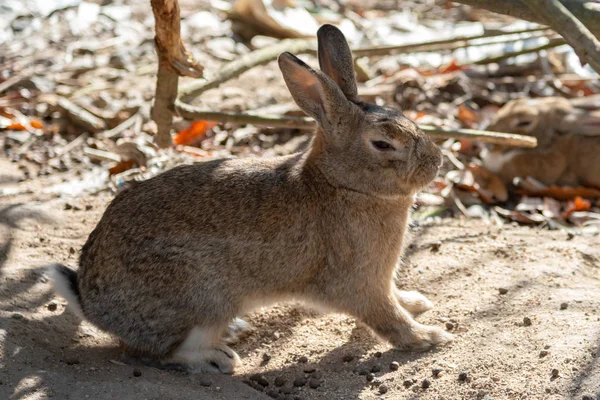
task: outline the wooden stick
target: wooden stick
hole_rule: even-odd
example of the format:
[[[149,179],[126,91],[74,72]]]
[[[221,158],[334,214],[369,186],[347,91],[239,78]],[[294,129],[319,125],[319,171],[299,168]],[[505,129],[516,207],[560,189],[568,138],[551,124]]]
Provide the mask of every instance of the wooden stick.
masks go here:
[[[559,0],[529,0],[524,2],[531,10],[539,13],[550,22],[552,26],[558,33],[562,35],[575,50],[583,64],[588,63],[600,74],[600,43],[582,22],[577,19]]]
[[[54,94],[45,94],[40,96],[39,101],[47,103],[60,109],[66,114],[67,118],[71,120],[75,124],[93,133],[99,131],[106,129],[106,125],[105,122],[88,111],[65,98]]]
[[[499,56],[491,57],[487,57],[471,63],[477,65],[484,65],[494,63],[498,63],[507,59],[521,55],[526,54],[537,52],[567,44],[564,39],[552,39],[549,43],[542,45],[534,47],[524,49],[512,52],[508,52],[503,54]]]
[[[547,20],[543,14],[539,12],[539,8],[533,9],[527,6],[528,0],[454,0],[455,2],[465,4],[518,18],[551,26],[552,22]],[[577,18],[598,38],[600,38],[600,9],[596,0],[561,0],[562,4]]]
[[[201,65],[197,64],[186,50],[180,36],[180,12],[177,0],[150,0],[155,19],[155,45],[159,61],[158,68],[155,98],[151,113],[151,117],[157,126],[157,134],[154,140],[158,146],[165,148],[171,146],[172,140],[170,134],[173,116],[173,106],[177,96],[179,75],[199,78],[203,76],[203,69]]]
[[[491,38],[512,35],[544,31],[548,30],[548,27],[537,27],[520,30],[504,32],[486,33],[474,36],[466,36],[427,42],[401,45],[377,46],[367,47],[351,50],[355,57],[388,55],[392,54],[422,51],[427,51],[450,50],[466,47],[472,45],[469,42],[479,39]],[[483,43],[477,45],[483,45]],[[450,44],[453,46],[448,46]]]
[[[194,120],[201,119],[222,122],[231,122],[241,124],[250,124],[274,127],[283,127],[299,129],[314,129],[316,126],[314,120],[306,117],[285,117],[270,115],[262,115],[247,113],[246,114],[209,111],[203,111],[189,105],[182,103],[179,108],[180,115],[184,118],[190,120]],[[427,133],[434,138],[463,138],[488,143],[493,143],[508,146],[533,148],[537,146],[537,141],[534,137],[506,133],[492,132],[468,129],[453,129],[437,127],[429,125],[419,125],[420,129]]]

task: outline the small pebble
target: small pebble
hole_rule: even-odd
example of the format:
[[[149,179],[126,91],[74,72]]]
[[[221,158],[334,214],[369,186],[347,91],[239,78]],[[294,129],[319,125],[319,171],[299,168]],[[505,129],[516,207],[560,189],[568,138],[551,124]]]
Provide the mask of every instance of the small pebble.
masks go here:
[[[300,358],[299,356],[298,362],[300,363],[304,363],[308,362],[308,357],[306,356],[301,356]]]
[[[371,372],[376,373],[381,371],[381,369],[380,365],[376,364],[372,366],[371,371]]]
[[[432,252],[436,252],[440,250],[442,243],[441,241],[437,241],[433,243],[432,243],[430,247],[430,251]]]
[[[372,373],[368,373],[366,376],[366,380],[369,382],[373,381],[375,379],[375,375]]]
[[[309,387],[313,389],[317,389],[321,385],[321,381],[318,379],[311,378],[309,382]]]
[[[364,369],[360,369],[358,373],[359,375],[364,376],[362,375],[367,375],[369,372],[369,370],[362,368]]]
[[[446,322],[446,324],[445,325],[447,330],[449,331],[453,330],[455,326],[454,325],[452,322]]]
[[[550,353],[546,350],[542,350],[541,352],[540,350],[539,357],[542,358],[548,355]]]
[[[593,397],[595,396],[588,395],[584,395],[582,398],[582,400],[597,400]]]
[[[263,361],[266,362],[270,361],[272,357],[270,354],[271,353],[264,353],[262,357]]]
[[[266,394],[270,397],[276,399],[278,399],[280,394],[279,393],[278,391],[272,389],[266,392]]]
[[[560,309],[560,310],[564,310],[568,308],[568,303],[564,302],[562,304],[561,302]]]
[[[403,385],[407,388],[413,385],[413,380],[411,379],[406,379],[403,381]]]
[[[421,387],[424,389],[426,389],[430,387],[431,383],[428,379],[424,379],[421,384]]]
[[[322,379],[322,374],[323,376],[322,372],[318,371],[316,371],[312,374],[312,378],[317,379]]]
[[[212,385],[212,381],[207,377],[206,376],[202,376],[201,378],[200,376],[200,382],[199,380],[200,385],[205,387],[209,387]]]
[[[265,387],[269,386],[269,381],[263,376],[262,376],[257,379],[256,382],[263,387]]]
[[[298,377],[293,381],[293,385],[296,387],[301,387],[306,385],[307,383],[307,379],[303,377]]]
[[[74,207],[69,203],[65,203],[64,208],[66,210],[70,210]]]
[[[501,288],[498,289],[498,290],[501,295],[507,294],[508,293],[508,289],[503,287]]]
[[[57,309],[57,303],[53,301],[51,302],[47,305],[47,309],[50,311],[56,311]]]
[[[251,381],[256,381],[262,377],[262,375],[258,373],[257,373],[250,375],[249,378]]]
[[[388,387],[385,385],[380,385],[379,388],[379,393],[382,394],[386,394],[388,391]]]
[[[280,387],[285,385],[286,381],[283,377],[279,376],[275,378],[274,382],[275,386]]]
[[[142,371],[140,369],[136,368],[134,368],[133,371],[133,376],[136,377],[140,377],[142,375]]]
[[[391,371],[397,371],[399,368],[400,364],[398,362],[394,361],[390,363],[390,367],[389,367]]]
[[[18,320],[24,319],[24,315],[20,313],[13,313],[12,316],[13,319]]]
[[[69,253],[71,254],[75,254],[76,250],[72,247],[69,248]]]
[[[466,381],[468,378],[468,376],[467,372],[461,372],[458,377],[459,381]]]
[[[380,358],[382,356],[382,352],[380,351],[378,351],[374,353],[374,356],[378,358]]]
[[[523,320],[523,325],[526,326],[531,326],[532,324],[532,322],[530,318],[528,317],[524,317]]]
[[[345,354],[347,355],[344,355],[342,360],[345,362],[349,362],[353,361],[354,357],[354,356],[350,354]]]
[[[551,374],[552,378],[557,378],[559,375],[559,370],[555,368],[556,369],[552,369]]]
[[[80,363],[79,359],[78,359],[75,357],[68,357],[65,359],[65,363],[68,365],[76,365]],[[134,372],[135,374],[135,369]],[[140,373],[141,375],[141,370]]]
[[[546,350],[550,349],[551,346],[549,345],[545,345],[544,348]]]
[[[444,370],[441,368],[433,368],[432,371],[432,375],[435,377],[439,377],[442,373]]]
[[[85,207],[85,210],[88,211],[92,209],[93,207],[94,206],[90,203],[87,203]]]

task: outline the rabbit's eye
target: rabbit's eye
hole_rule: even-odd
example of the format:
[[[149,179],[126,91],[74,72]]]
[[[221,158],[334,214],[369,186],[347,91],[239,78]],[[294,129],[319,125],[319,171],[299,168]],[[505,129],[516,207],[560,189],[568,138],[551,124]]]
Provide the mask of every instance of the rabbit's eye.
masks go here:
[[[395,148],[391,145],[388,143],[384,141],[371,141],[372,144],[377,150],[382,151],[395,151]]]
[[[533,123],[533,121],[519,121],[516,125],[517,128],[523,128],[527,127]]]

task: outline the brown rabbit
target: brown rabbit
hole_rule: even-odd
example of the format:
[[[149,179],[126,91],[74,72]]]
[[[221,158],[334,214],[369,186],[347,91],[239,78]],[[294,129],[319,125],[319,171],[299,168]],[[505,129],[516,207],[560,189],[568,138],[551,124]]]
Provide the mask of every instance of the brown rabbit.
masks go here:
[[[493,131],[517,133],[537,137],[538,147],[531,149],[517,149],[494,146],[482,156],[486,168],[496,173],[506,182],[511,182],[513,178],[530,176],[546,184],[600,186],[600,111],[574,107],[570,101],[560,96],[534,99],[518,99],[509,102],[499,110],[488,129]]]
[[[319,123],[316,134],[307,152],[271,159],[231,159],[177,167],[116,196],[83,248],[77,273],[61,265],[53,265],[55,287],[81,315],[100,328],[118,337],[130,353],[160,364],[177,364],[193,371],[232,372],[240,357],[222,341],[230,320],[257,307],[292,299],[357,317],[381,337],[402,349],[425,349],[453,338],[441,328],[422,325],[411,317],[429,309],[433,305],[420,293],[399,291],[395,285],[395,276],[414,193],[434,179],[442,161],[438,147],[399,111],[360,102],[358,98],[351,53],[342,32],[328,24],[318,30],[318,52],[321,71],[315,71],[290,53],[281,53],[278,62],[288,88],[297,104]]]

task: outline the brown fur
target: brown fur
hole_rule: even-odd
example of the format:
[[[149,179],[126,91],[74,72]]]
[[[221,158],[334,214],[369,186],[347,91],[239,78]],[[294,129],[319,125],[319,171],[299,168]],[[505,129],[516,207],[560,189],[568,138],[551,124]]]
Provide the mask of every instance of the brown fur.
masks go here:
[[[197,335],[212,354],[200,359],[215,364],[222,372],[231,372],[233,362],[217,358],[225,355],[234,361],[236,356],[221,340],[229,321],[255,307],[282,300],[296,299],[357,317],[377,334],[400,348],[423,349],[452,339],[443,329],[418,324],[409,313],[418,314],[432,306],[421,294],[397,291],[394,279],[414,192],[434,179],[442,160],[439,151],[432,141],[398,111],[358,102],[355,86],[345,84],[345,94],[335,82],[354,81],[351,55],[344,38],[337,28],[326,25],[319,30],[320,60],[337,66],[337,78],[315,71],[290,54],[281,55],[279,63],[290,92],[300,107],[317,120],[319,127],[308,151],[274,159],[218,160],[197,165],[177,167],[116,196],[82,250],[77,280],[82,313],[94,324],[120,338],[133,354],[147,354],[160,361],[181,363],[205,371],[207,366],[194,364],[186,339]],[[373,140],[392,143],[396,151],[381,151],[374,148]]]
[[[513,149],[496,146],[484,157],[484,165],[498,174],[505,182],[511,182],[513,178],[530,176],[547,184],[600,186],[600,116],[599,111],[592,111],[575,108],[568,100],[560,97],[550,97],[535,99],[520,99],[509,102],[499,111],[488,129],[495,131],[517,133],[537,137],[539,147],[532,149]]]

